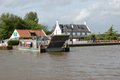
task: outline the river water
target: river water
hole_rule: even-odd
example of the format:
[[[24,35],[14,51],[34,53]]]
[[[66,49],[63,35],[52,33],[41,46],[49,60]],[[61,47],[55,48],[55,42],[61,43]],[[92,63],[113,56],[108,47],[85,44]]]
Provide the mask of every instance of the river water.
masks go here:
[[[60,53],[43,53],[27,51],[11,50],[10,51],[4,50],[0,50],[0,80],[120,80],[120,46],[118,45],[114,45],[116,46],[102,46],[84,47],[75,47],[71,48],[71,51],[67,53],[66,52]]]

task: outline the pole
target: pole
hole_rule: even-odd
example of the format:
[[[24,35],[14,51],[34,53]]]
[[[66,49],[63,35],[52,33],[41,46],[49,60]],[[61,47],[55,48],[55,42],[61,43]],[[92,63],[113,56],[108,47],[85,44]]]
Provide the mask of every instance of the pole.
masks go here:
[[[71,26],[72,28],[72,47],[73,45],[73,25]]]

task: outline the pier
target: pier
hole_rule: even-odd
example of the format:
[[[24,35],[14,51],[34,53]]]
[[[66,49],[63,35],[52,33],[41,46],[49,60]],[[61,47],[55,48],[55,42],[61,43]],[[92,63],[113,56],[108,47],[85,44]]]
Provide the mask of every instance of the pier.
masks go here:
[[[70,47],[79,47],[92,46],[101,46],[114,45],[120,45],[120,43],[118,42],[111,42],[107,43],[90,43],[78,44],[69,44]]]

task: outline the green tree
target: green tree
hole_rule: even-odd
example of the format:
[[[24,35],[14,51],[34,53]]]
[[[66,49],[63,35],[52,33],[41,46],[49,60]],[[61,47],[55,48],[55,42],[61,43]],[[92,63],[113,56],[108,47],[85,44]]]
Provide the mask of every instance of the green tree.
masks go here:
[[[41,29],[39,30],[43,29],[46,33],[48,31],[47,26],[45,26],[41,24],[39,24],[31,20],[24,20],[27,26],[26,28],[29,29],[38,29],[36,30]]]
[[[26,24],[20,17],[19,17],[15,15],[7,13],[5,14],[4,12],[0,17],[0,39],[5,39],[9,38],[14,30],[15,29],[25,29],[26,27],[25,28]]]
[[[38,16],[36,12],[30,12],[26,14],[24,18],[25,23],[26,22],[28,29],[42,29],[46,32],[48,32],[47,26],[40,24],[37,22],[39,21]]]
[[[26,14],[24,19],[26,20],[30,20],[34,22],[38,23],[39,19],[38,20],[38,16],[36,12],[30,12]]]
[[[15,29],[42,29],[46,32],[48,32],[47,26],[45,26],[41,24],[38,23],[38,17],[36,12],[31,12],[27,13],[24,19],[21,18],[15,15],[8,13],[3,13],[0,17],[0,41],[1,39],[5,39],[9,38]]]
[[[118,38],[117,33],[118,32],[114,30],[113,25],[107,30],[109,31],[105,32],[105,39],[110,40],[116,40]]]

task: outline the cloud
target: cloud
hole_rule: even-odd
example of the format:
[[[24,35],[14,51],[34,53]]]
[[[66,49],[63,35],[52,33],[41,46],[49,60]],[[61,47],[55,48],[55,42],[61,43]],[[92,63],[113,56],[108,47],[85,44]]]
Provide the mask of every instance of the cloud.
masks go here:
[[[0,4],[1,6],[6,2],[4,0],[0,0]]]
[[[75,19],[75,21],[81,20],[79,21],[86,19],[88,16],[89,18],[90,12],[86,9],[81,10],[80,12]]]
[[[71,2],[72,1],[74,0],[58,0],[60,1],[56,0],[51,0],[53,1],[49,0],[0,0],[0,4],[2,4],[2,6],[9,8],[21,7],[25,7],[28,6],[26,7],[34,5],[39,5],[39,7],[48,7],[48,8],[60,6],[62,7],[63,6],[69,5]]]
[[[56,6],[65,6],[70,4],[73,0],[58,0],[60,1],[56,0],[51,0],[53,1],[48,0],[47,4],[46,2],[47,5]]]
[[[89,18],[93,18],[94,17],[98,18],[98,17],[102,19],[104,18],[104,19],[109,16],[120,16],[120,0],[103,0],[105,1],[101,1],[91,4],[93,5],[88,5],[87,7],[82,9],[76,16],[74,19],[76,21],[83,21]]]
[[[120,16],[120,0],[109,0],[108,3],[107,11],[105,11],[105,14],[108,15],[116,16]]]
[[[109,5],[116,9],[120,9],[120,0],[110,0],[109,3]]]
[[[99,8],[100,3],[94,3],[94,4],[89,6],[86,8],[82,9],[79,13],[79,15],[78,13],[74,19],[76,21],[83,21],[92,16],[93,14],[94,16],[94,13],[98,11],[98,6]]]
[[[6,3],[2,6],[9,8],[22,8],[30,4],[32,4],[36,2],[35,0],[33,3],[33,0],[6,0]]]
[[[53,24],[54,25],[56,19],[61,20],[59,21],[65,23],[69,23],[73,22],[76,23],[86,21],[94,26],[99,26],[100,24],[104,25],[109,24],[115,24],[119,25],[120,9],[120,0],[0,0],[0,15],[1,13],[5,13],[7,12],[12,13],[19,16],[24,17],[25,14],[31,11],[33,11],[37,12],[39,17],[40,17],[40,22],[45,23],[49,25],[49,24]],[[112,19],[112,23],[111,21]]]

